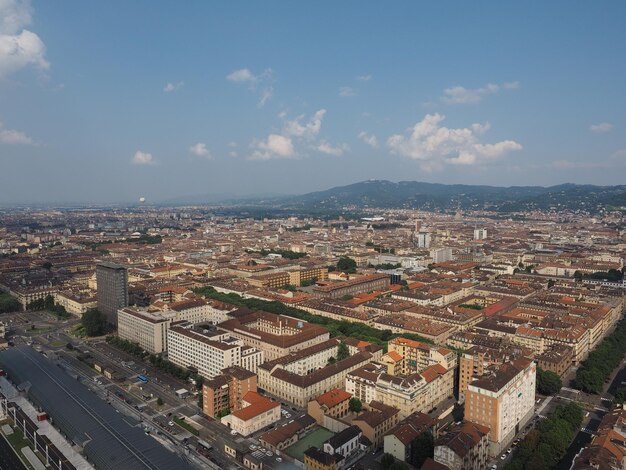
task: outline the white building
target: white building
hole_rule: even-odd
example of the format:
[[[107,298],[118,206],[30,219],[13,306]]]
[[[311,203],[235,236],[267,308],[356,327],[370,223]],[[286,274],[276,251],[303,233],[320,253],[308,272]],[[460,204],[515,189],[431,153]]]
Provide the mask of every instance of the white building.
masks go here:
[[[146,351],[152,354],[159,354],[167,350],[167,331],[171,323],[176,317],[175,312],[154,312],[127,307],[118,310],[118,334],[120,338],[136,343]]]
[[[474,231],[474,240],[482,240],[487,238],[487,229],[485,228],[475,228]]]
[[[429,248],[431,243],[431,236],[429,232],[421,231],[416,234],[417,240],[418,248]]]
[[[430,255],[433,263],[440,263],[450,261],[453,259],[452,248],[437,248],[430,250]]]
[[[240,366],[256,374],[258,365],[264,362],[264,352],[244,345],[243,341],[232,337],[227,331],[198,327],[194,328],[189,322],[178,322],[172,324],[167,334],[168,349],[168,359],[175,364],[183,368],[192,367],[196,368],[199,374],[207,378],[212,378],[220,374],[223,369],[232,366]]]

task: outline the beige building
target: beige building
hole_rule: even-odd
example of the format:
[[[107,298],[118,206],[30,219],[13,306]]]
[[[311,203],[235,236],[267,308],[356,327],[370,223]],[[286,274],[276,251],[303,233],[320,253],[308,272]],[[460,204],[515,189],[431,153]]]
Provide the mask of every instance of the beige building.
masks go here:
[[[489,428],[490,455],[496,456],[509,446],[515,436],[526,424],[532,417],[534,412],[536,377],[536,365],[532,360],[525,358],[519,358],[507,363],[492,366],[488,368],[483,376],[471,382],[466,393],[465,408],[465,419],[475,423]]]
[[[464,421],[447,429],[446,433],[438,438],[435,442],[434,455],[434,461],[444,465],[451,470],[482,470],[486,468],[489,461],[489,445],[488,436],[489,428],[468,421]]]
[[[335,418],[341,418],[347,415],[349,410],[349,401],[352,396],[351,394],[341,389],[333,389],[308,402],[307,407],[307,412],[320,426],[324,426],[325,420],[325,416],[329,416]]]
[[[456,366],[456,353],[450,349],[434,346],[420,342],[400,337],[395,338],[388,342],[388,352],[395,352],[403,358],[402,365],[402,373],[406,375],[409,374],[419,372],[434,364],[439,364],[448,369],[454,369]]]
[[[227,320],[219,324],[220,328],[227,331],[233,336],[243,341],[245,345],[264,351],[266,360],[270,361],[286,355],[326,341],[330,338],[330,333],[323,327],[289,317],[261,311],[243,313],[240,317]]]
[[[241,409],[234,411],[221,419],[222,423],[243,436],[247,436],[281,419],[281,407],[279,403],[261,395],[256,392],[250,391],[243,397]]]

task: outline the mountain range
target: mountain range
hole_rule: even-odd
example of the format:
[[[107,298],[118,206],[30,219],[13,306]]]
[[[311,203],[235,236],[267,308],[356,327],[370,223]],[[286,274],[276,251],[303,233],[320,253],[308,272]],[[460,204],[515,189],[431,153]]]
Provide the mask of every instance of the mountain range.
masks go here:
[[[522,186],[502,187],[482,185],[444,184],[409,181],[392,182],[385,180],[370,180],[301,195],[277,196],[268,195],[260,196],[249,196],[244,198],[228,197],[222,198],[219,202],[223,204],[282,209],[305,210],[337,210],[347,208],[359,209],[368,208],[405,208],[427,210],[483,209],[501,212],[509,212],[531,210],[583,210],[594,212],[604,209],[626,210],[626,185],[612,186],[579,185],[568,183],[550,187],[532,186]],[[199,195],[186,202],[201,203],[215,203],[217,198],[213,195],[204,199]]]

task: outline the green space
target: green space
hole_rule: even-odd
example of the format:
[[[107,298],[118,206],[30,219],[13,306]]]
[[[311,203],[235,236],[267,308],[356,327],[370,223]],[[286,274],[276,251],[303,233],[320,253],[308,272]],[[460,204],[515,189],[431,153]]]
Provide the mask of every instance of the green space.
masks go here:
[[[178,417],[174,417],[173,420],[174,422],[194,435],[197,436],[199,435],[199,431],[184,420]]]
[[[54,341],[50,343],[50,346],[56,348],[65,347],[67,343],[62,341]]]
[[[0,313],[6,313],[13,312],[21,310],[21,305],[17,299],[9,294],[5,292],[0,292]]]
[[[566,452],[570,444],[580,427],[583,419],[583,410],[576,404],[570,403],[563,406],[559,406],[546,419],[541,421],[537,428],[530,431],[514,452],[511,462],[504,466],[504,470],[522,470],[530,468],[537,470],[547,470],[556,468]]]
[[[197,293],[206,297],[239,306],[244,306],[253,310],[261,310],[273,313],[292,317],[323,326],[330,331],[331,336],[345,336],[358,339],[382,346],[386,348],[388,341],[399,336],[430,344],[434,342],[415,334],[404,333],[395,335],[391,330],[381,330],[359,322],[332,319],[327,317],[312,314],[300,309],[286,305],[278,301],[268,301],[257,299],[245,299],[238,295],[233,293],[226,294],[218,292],[211,286],[193,290]]]
[[[300,461],[304,459],[303,455],[305,451],[311,447],[321,448],[323,443],[328,439],[334,435],[334,433],[322,427],[319,427],[301,439],[283,451],[290,456]]]
[[[606,337],[589,355],[586,360],[582,362],[576,373],[576,388],[588,393],[600,393],[613,372],[620,364],[626,353],[626,320],[622,319],[617,325],[613,333]]]
[[[249,253],[258,253],[262,256],[266,256],[270,254],[278,254],[287,259],[299,259],[308,256],[307,253],[296,252],[289,250],[276,249],[268,250],[263,249],[257,252],[249,250],[245,250]]]
[[[107,319],[105,315],[96,309],[90,309],[82,315],[81,320],[81,324],[83,328],[84,332],[87,336],[100,336],[105,332],[107,324]]]

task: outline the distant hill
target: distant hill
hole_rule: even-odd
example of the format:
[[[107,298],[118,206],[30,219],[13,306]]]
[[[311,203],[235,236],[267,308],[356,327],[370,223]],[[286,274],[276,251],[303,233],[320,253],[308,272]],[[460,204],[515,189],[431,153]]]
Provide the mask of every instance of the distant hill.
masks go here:
[[[626,185],[611,186],[578,185],[569,183],[550,187],[532,186],[523,186],[501,187],[481,185],[444,184],[409,181],[393,182],[385,180],[371,180],[300,195],[286,196],[267,195],[239,197],[230,195],[221,198],[214,196],[199,196],[184,198],[185,202],[193,204],[210,203],[222,203],[249,207],[291,210],[301,212],[312,211],[318,213],[332,210],[374,208],[405,208],[427,210],[485,209],[502,212],[557,209],[580,210],[596,212],[602,209],[617,209],[626,211]],[[176,203],[183,203],[181,197]]]
[[[552,208],[596,211],[602,208],[626,208],[626,185],[616,186],[603,186],[564,184],[550,187],[528,186],[499,187],[480,185],[451,185],[410,181],[392,182],[384,180],[371,180],[296,196],[282,197],[263,201],[263,205],[271,204],[276,207],[302,209],[338,209],[351,206],[357,208],[373,207],[386,208],[409,208],[429,210],[484,209],[506,212],[537,209],[548,210]]]

